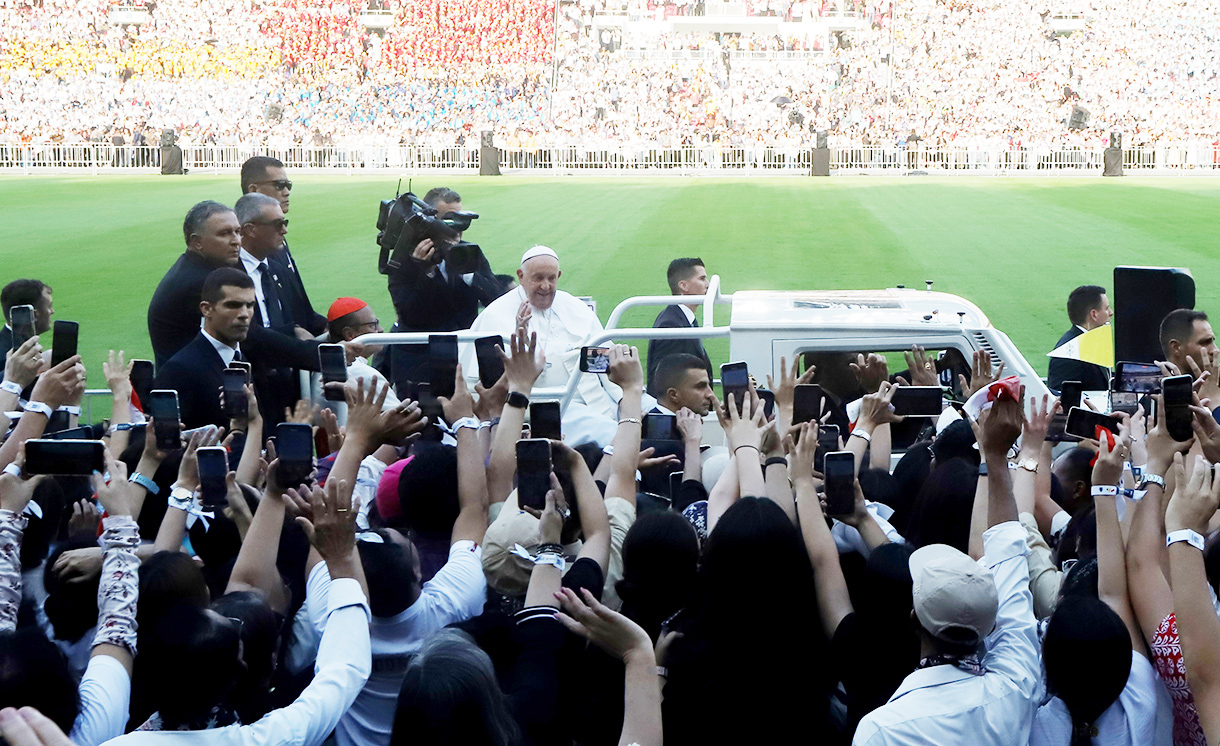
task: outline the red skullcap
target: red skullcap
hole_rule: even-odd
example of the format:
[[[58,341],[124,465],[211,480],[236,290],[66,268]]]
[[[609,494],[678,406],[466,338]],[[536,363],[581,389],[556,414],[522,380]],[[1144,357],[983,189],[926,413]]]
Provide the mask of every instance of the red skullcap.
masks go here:
[[[332,322],[339,318],[367,307],[367,303],[359,299],[350,297],[342,297],[335,300],[330,307],[328,311],[327,318],[328,322]]]

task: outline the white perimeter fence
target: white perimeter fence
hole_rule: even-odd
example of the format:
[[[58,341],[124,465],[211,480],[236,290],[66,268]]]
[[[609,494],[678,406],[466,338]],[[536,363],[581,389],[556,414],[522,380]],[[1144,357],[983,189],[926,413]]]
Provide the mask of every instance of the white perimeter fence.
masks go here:
[[[501,171],[537,174],[599,174],[808,175],[813,170],[814,150],[800,147],[626,146],[608,148],[573,145],[530,150],[512,149],[498,151]],[[829,149],[831,174],[874,173],[984,174],[995,173],[1040,175],[1101,173],[1104,149],[1021,149],[1017,150],[844,147]],[[334,147],[233,145],[190,145],[183,147],[182,160],[187,171],[224,171],[238,169],[244,160],[257,154],[277,157],[293,170],[308,169],[329,172],[361,172],[366,171],[478,173],[480,166],[479,147],[373,146]],[[76,172],[94,174],[109,172],[160,172],[163,149],[158,146],[118,146],[106,144],[66,142],[28,145],[0,144],[0,173]],[[1136,173],[1191,174],[1220,173],[1220,147],[1210,144],[1192,146],[1124,149],[1123,170]]]

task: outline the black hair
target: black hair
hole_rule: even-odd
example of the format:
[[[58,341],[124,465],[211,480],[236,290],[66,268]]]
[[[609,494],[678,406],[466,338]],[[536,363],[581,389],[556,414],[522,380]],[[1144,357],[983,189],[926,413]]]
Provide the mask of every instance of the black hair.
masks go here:
[[[241,165],[240,180],[242,195],[250,192],[250,187],[255,185],[266,177],[268,168],[284,168],[283,162],[273,157],[265,156],[255,156],[248,159]]]
[[[628,531],[622,545],[622,579],[617,581],[615,588],[622,601],[622,613],[642,626],[654,640],[659,636],[661,623],[687,605],[695,585],[700,552],[698,537],[692,525],[680,514],[670,511],[662,511],[639,516]]]
[[[924,482],[930,473],[933,456],[931,449],[931,441],[918,441],[911,445],[893,469],[892,475],[897,484],[898,494],[896,500],[897,504],[891,504],[895,511],[889,522],[905,537],[907,523],[916,500]]]
[[[17,279],[6,284],[0,292],[0,306],[6,321],[11,320],[10,310],[13,306],[24,305],[36,306],[45,289],[50,291],[50,287],[38,279]]]
[[[977,467],[961,459],[953,458],[937,466],[928,476],[918,494],[905,528],[905,535],[914,546],[919,547],[935,544],[947,544],[964,552],[968,551],[971,518],[978,476]]]
[[[60,582],[59,574],[53,570],[56,561],[64,552],[84,548],[96,548],[98,544],[96,535],[83,535],[67,539],[56,546],[44,566],[43,581],[46,597],[43,608],[56,639],[71,643],[75,643],[96,626],[99,612],[97,602],[100,578],[94,577],[71,583]]]
[[[1077,560],[1062,577],[1059,592],[1061,598],[1072,596],[1082,596],[1095,598],[1099,597],[1099,569],[1096,555]]]
[[[977,442],[970,424],[963,419],[959,419],[949,424],[933,439],[931,448],[938,464],[942,464],[953,458],[959,458],[973,465],[977,468],[981,461],[979,451],[975,446]]]
[[[206,608],[210,600],[210,594],[202,572],[194,560],[182,552],[172,551],[161,551],[154,554],[141,564],[139,572],[139,603],[137,609],[137,622],[141,631],[153,629],[158,620],[173,608],[183,603],[187,603],[199,609]]]
[[[696,267],[705,266],[703,259],[693,257],[673,259],[670,263],[667,270],[667,281],[672,294],[677,295],[681,294],[678,283],[689,279],[693,274]]]
[[[213,615],[191,604],[181,603],[172,607],[156,623],[142,645],[142,657],[150,657],[146,670],[151,700],[160,714],[167,730],[194,724],[222,702],[244,672],[241,651],[240,625]]]
[[[442,202],[452,204],[461,202],[461,196],[455,191],[446,187],[435,187],[427,192],[422,200],[433,207]]]
[[[1056,545],[1055,552],[1055,561],[1061,568],[1064,561],[1070,559],[1084,560],[1096,557],[1097,552],[1096,529],[1096,514],[1094,505],[1089,504],[1074,514],[1068,524],[1064,529]]]
[[[30,515],[21,541],[20,554],[22,569],[29,570],[37,568],[47,556],[52,543],[58,538],[61,524],[65,514],[66,500],[61,477],[44,478],[34,489],[31,502],[36,503],[43,513],[41,517]]]
[[[885,469],[865,467],[861,469],[858,478],[861,490],[867,500],[883,504],[896,509],[896,504],[900,502],[900,486],[898,480]]]
[[[234,287],[244,289],[254,289],[254,283],[248,274],[233,267],[220,267],[210,272],[207,276],[202,287],[200,298],[204,302],[211,304],[219,303],[224,297],[224,287]]]
[[[1072,727],[1071,746],[1086,746],[1092,743],[1090,732],[1097,719],[1116,701],[1126,686],[1132,663],[1132,646],[1130,634],[1121,618],[1105,602],[1086,596],[1071,596],[1061,600],[1048,622],[1043,640],[1043,660],[1046,671],[1048,691],[1062,700],[1071,715]]]
[[[1161,322],[1159,332],[1159,339],[1165,359],[1169,359],[1170,349],[1170,341],[1175,340],[1185,343],[1193,336],[1193,328],[1196,321],[1208,322],[1208,315],[1204,312],[1190,309],[1180,308],[1168,313]]]
[[[253,705],[265,696],[276,666],[276,655],[280,640],[280,626],[275,613],[268,605],[261,595],[252,591],[237,591],[221,596],[211,605],[211,609],[223,617],[240,620],[239,633],[242,645],[242,659],[246,667],[244,674],[236,685],[229,698],[241,715],[242,722],[253,722],[266,713],[254,713],[252,717],[244,712],[246,705]]]
[[[389,524],[395,527],[407,528],[431,536],[442,535],[449,536],[460,511],[458,496],[458,468],[456,448],[436,442],[417,442],[413,447],[414,458],[401,470],[398,482],[398,496],[402,512],[402,518]]]
[[[357,541],[356,545],[364,570],[369,591],[370,610],[373,616],[384,618],[392,617],[404,611],[418,598],[419,586],[417,575],[419,564],[407,547],[391,539],[389,532],[396,529],[379,529],[369,532],[379,535],[383,542]]]
[[[666,356],[660,360],[654,376],[653,390],[659,398],[663,397],[669,388],[674,388],[680,385],[690,369],[706,372],[706,366],[703,360],[693,355],[686,353],[675,353]]]
[[[65,654],[36,627],[27,627],[13,632],[0,632],[0,701],[6,707],[32,706],[55,723],[65,733],[71,732],[79,711],[78,685],[70,670]]]
[[[521,743],[521,734],[496,677],[496,672],[488,655],[465,633],[456,629],[444,629],[431,636],[408,665],[398,697],[390,741],[391,746],[404,746],[417,743],[432,746],[515,746]]]
[[[206,200],[196,204],[189,209],[184,220],[183,226],[184,238],[188,248],[192,236],[201,232],[207,221],[214,215],[226,212],[232,212],[231,208],[218,202],[210,200]]]
[[[1107,292],[1104,287],[1093,285],[1085,285],[1075,288],[1069,295],[1066,307],[1070,322],[1075,325],[1083,325],[1091,311],[1100,308],[1102,304],[1102,297]]]
[[[1061,507],[1069,512],[1074,512],[1080,509],[1084,502],[1092,504],[1088,497],[1090,492],[1093,467],[1092,463],[1098,452],[1081,446],[1075,446],[1057,458],[1054,463],[1064,472],[1066,483],[1060,482],[1062,502],[1058,502]],[[1082,494],[1078,494],[1075,488],[1077,483],[1084,483]]]

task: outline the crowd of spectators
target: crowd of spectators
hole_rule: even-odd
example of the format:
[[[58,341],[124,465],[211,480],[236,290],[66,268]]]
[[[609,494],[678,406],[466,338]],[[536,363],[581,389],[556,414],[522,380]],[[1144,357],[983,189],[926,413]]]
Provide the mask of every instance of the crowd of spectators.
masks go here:
[[[115,27],[106,20],[112,3],[6,0],[0,9],[0,136],[12,142],[83,141],[94,128],[173,127],[188,143],[340,143],[454,145],[487,128],[504,143],[533,140],[555,145],[619,146],[641,139],[667,144],[808,145],[815,130],[828,130],[837,146],[1003,149],[1100,146],[1111,129],[1125,132],[1128,146],[1169,146],[1213,142],[1220,98],[1217,54],[1206,19],[1220,11],[1213,0],[1142,4],[1097,0],[1078,12],[1079,31],[1056,34],[1056,15],[1034,2],[928,0],[828,3],[744,2],[747,15],[788,19],[849,12],[862,27],[841,33],[808,33],[814,24],[790,24],[796,31],[723,34],[674,32],[653,21],[632,21],[607,44],[598,14],[641,19],[705,11],[698,3],[664,5],[596,0],[555,4],[553,0],[377,1],[372,12],[392,19],[384,32],[366,29],[359,16],[370,8],[366,0],[170,0],[142,5],[151,20],[139,26]],[[1067,122],[1077,108],[1090,116],[1086,129],[1068,129]],[[686,60],[640,52],[697,51]],[[760,59],[743,59],[737,52],[771,52]]]
[[[723,402],[712,387],[713,362],[698,339],[682,339],[710,283],[701,258],[674,259],[666,278],[675,303],[659,314],[646,368],[636,347],[610,343],[595,356],[579,350],[602,325],[586,302],[561,289],[560,252],[538,245],[525,252],[514,277],[456,255],[452,238],[398,234],[389,288],[399,328],[491,334],[490,354],[462,355],[441,336],[399,358],[361,340],[383,328],[371,303],[345,296],[314,312],[287,241],[293,183],[281,162],[259,156],[245,162],[234,208],[209,200],[191,207],[182,223],[185,247],[152,295],[147,322],[157,367],[112,350],[100,367],[112,399],[105,423],[80,422],[87,370],[80,356],[56,348],[66,339],[48,283],[22,278],[3,286],[0,470],[0,733],[11,746],[189,743],[370,746],[772,743],[795,737],[829,745],[1202,746],[1220,736],[1220,611],[1214,606],[1220,508],[1220,352],[1206,312],[1179,308],[1158,329],[1163,389],[1076,439],[1066,436],[1058,398],[1032,395],[985,352],[907,350],[905,371],[891,372],[887,356],[865,350],[823,350],[722,381]],[[1112,318],[1105,288],[1085,285],[1068,297],[1068,319],[1081,334]],[[465,214],[460,194],[438,186],[423,199],[451,222]],[[541,391],[561,383],[578,374],[575,398],[551,420]],[[911,384],[936,393],[906,417],[895,406]],[[318,371],[307,389],[297,371]],[[1081,376],[1078,360],[1059,371]]]

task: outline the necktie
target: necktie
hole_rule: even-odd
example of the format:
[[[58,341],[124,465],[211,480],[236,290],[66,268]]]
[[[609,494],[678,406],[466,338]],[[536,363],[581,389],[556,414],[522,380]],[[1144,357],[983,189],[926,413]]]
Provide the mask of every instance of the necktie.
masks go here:
[[[265,261],[259,264],[261,283],[267,314],[266,325],[275,328],[283,327],[285,322],[279,298],[278,290],[273,282],[269,266]]]

